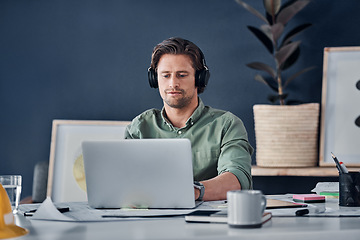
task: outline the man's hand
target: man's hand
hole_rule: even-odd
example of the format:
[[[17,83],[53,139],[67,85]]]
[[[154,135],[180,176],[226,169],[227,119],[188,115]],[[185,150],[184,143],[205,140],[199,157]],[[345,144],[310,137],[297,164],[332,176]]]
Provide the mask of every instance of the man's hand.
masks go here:
[[[204,186],[205,188],[205,192],[203,198],[204,201],[209,201],[224,200],[228,197],[226,195],[228,191],[235,190],[240,190],[241,186],[236,176],[230,172],[226,172],[213,178],[208,180],[202,181],[201,182]],[[194,187],[195,199],[198,199],[200,195],[200,190],[195,188]]]

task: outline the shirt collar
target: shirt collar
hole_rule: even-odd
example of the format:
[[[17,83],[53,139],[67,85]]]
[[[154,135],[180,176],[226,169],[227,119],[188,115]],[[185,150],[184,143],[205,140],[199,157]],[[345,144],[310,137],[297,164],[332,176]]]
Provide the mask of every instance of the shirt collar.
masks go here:
[[[196,121],[200,118],[205,107],[200,97],[198,97],[198,106],[188,120],[187,119],[186,126],[187,126],[195,124]],[[168,121],[166,114],[164,106],[161,111],[161,115],[163,120],[165,124],[169,125],[169,123],[172,127],[172,125],[169,120]]]

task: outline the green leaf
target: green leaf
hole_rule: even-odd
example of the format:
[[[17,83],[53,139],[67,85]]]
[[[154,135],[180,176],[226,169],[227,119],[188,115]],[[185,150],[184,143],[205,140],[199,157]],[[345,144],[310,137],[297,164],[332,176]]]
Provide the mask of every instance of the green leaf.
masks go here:
[[[274,17],[275,17],[275,16],[278,12],[280,10],[281,4],[281,0],[263,0],[263,3],[266,10],[268,14],[269,14]]]
[[[265,78],[259,74],[256,74],[254,78],[256,80],[262,83],[263,83],[268,86],[275,92],[277,93],[278,91],[277,84],[273,79]]]
[[[248,26],[248,29],[260,40],[270,53],[272,55],[274,50],[272,40],[270,39],[269,38],[264,32],[257,28],[256,27]]]
[[[266,25],[268,24],[261,25],[260,29],[261,29],[263,33],[267,35],[267,37],[273,41],[273,45],[275,45],[277,44],[277,40],[280,38],[282,33],[283,33],[284,27],[281,23],[276,23],[278,24],[270,25]]]
[[[307,24],[303,24],[298,26],[293,29],[287,34],[285,36],[282,44],[280,45],[284,45],[287,44],[297,35],[301,32],[308,28],[309,27],[313,25],[309,23],[305,23]]]
[[[271,26],[267,24],[264,24],[260,26],[260,30],[271,40],[273,41],[273,35],[271,30]]]
[[[264,80],[266,79],[262,78],[264,77],[259,74],[256,74],[254,78],[255,80],[260,82],[266,85],[268,85],[267,81]]]
[[[276,79],[276,72],[273,68],[268,65],[264,63],[258,62],[253,62],[246,65],[247,66],[253,69],[260,70],[266,72],[274,79]]]
[[[265,23],[269,24],[269,23],[265,17],[259,12],[255,9],[246,3],[240,0],[236,0],[236,2],[247,10],[251,13],[253,14],[265,22]]]
[[[281,66],[281,70],[283,71],[287,69],[293,65],[294,64],[295,64],[298,59],[300,55],[300,47],[298,47],[284,62]]]
[[[281,47],[277,53],[275,53],[275,58],[277,62],[278,66],[281,66],[286,60],[296,49],[300,45],[301,41],[295,41],[297,42],[293,42],[282,47]]]
[[[298,0],[300,1],[296,1],[290,5],[281,10],[278,15],[276,19],[276,22],[280,22],[281,23],[285,26],[288,22],[289,21],[300,11],[311,1],[309,0]]]
[[[272,25],[271,29],[274,41],[275,42],[280,38],[284,30],[284,25],[281,23],[277,23],[273,25]]]
[[[294,74],[286,80],[284,84],[284,88],[293,80],[299,76],[315,68],[315,66],[311,66],[313,67],[309,67],[302,70]]]

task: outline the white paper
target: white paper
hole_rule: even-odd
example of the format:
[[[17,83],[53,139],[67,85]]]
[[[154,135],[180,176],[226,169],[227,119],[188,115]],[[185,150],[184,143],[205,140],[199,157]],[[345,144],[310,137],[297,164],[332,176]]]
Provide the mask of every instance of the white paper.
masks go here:
[[[75,220],[68,217],[59,212],[53,203],[50,197],[47,197],[46,199],[40,206],[34,214],[31,219],[34,220],[47,220],[66,221],[75,221]]]
[[[85,202],[74,202],[58,203],[54,204],[49,196],[41,205],[37,204],[31,204],[21,205],[20,210],[26,212],[38,208],[32,217],[27,217],[31,220],[39,220],[62,221],[92,222],[95,221],[123,221],[136,220],[157,217],[170,217],[183,216],[192,212],[198,209],[161,209],[117,209],[113,210],[99,209],[93,209]],[[60,213],[57,209],[57,207],[70,207],[70,212]],[[211,206],[207,206],[206,208],[211,208]]]
[[[315,187],[312,191],[312,192],[316,192],[318,195],[321,192],[329,192],[338,193],[339,191],[339,182],[318,182]]]

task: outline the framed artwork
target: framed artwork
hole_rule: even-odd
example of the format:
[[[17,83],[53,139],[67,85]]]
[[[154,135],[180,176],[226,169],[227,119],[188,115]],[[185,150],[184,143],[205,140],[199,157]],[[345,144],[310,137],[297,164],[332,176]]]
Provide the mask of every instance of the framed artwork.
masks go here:
[[[47,196],[50,196],[54,202],[87,201],[86,186],[85,176],[82,156],[81,143],[85,140],[108,140],[123,139],[126,126],[131,123],[128,121],[98,121],[76,120],[53,120],[52,129],[48,177]]]
[[[323,83],[322,94],[322,113],[320,143],[320,153],[319,166],[334,166],[335,164],[331,156],[331,152],[348,167],[356,167],[360,166],[360,47],[332,47],[324,49]]]

